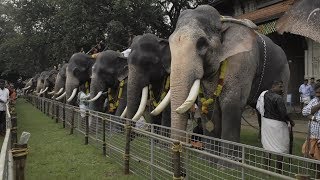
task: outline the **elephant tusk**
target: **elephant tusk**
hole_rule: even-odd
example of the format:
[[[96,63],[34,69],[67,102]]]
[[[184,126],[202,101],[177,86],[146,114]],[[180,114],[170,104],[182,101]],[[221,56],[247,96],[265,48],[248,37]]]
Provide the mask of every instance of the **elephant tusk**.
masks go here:
[[[182,114],[188,111],[193,105],[196,100],[199,93],[200,85],[200,79],[196,79],[198,80],[195,80],[192,86],[189,94],[186,100],[181,106],[176,109],[176,111],[178,114]]]
[[[51,95],[55,93],[55,91],[52,91],[47,93],[50,95]]]
[[[30,86],[23,88],[23,90],[27,90],[32,87]]]
[[[56,98],[56,100],[60,100],[66,96],[66,92],[63,93],[63,94]]]
[[[125,118],[127,111],[127,105],[124,110],[120,116],[121,118]]]
[[[170,89],[164,98],[160,103],[151,113],[152,116],[156,116],[160,114],[168,105],[170,103],[171,91]]]
[[[48,90],[48,87],[47,87],[41,92],[40,90],[40,95],[44,93]]]
[[[40,89],[40,92],[37,94],[42,93],[43,89]]]
[[[61,94],[63,92],[64,88],[60,88],[60,90],[56,93],[54,94],[57,96]]]
[[[71,102],[74,98],[75,97],[77,92],[77,88],[73,89],[71,96],[67,99],[67,102]]]
[[[140,119],[140,118],[143,114],[147,103],[148,95],[148,86],[147,86],[143,88],[142,93],[140,104],[138,110],[132,119],[132,120],[136,121]]]
[[[86,102],[93,102],[100,98],[103,92],[101,91],[99,91],[96,96],[92,99],[91,99]]]

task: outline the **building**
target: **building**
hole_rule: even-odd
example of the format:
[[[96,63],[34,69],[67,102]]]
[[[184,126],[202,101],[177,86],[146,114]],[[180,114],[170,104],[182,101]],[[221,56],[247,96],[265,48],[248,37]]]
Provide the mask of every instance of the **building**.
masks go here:
[[[281,35],[276,32],[276,22],[297,0],[216,0],[211,3],[222,15],[229,15],[238,18],[250,19],[259,26],[259,31],[269,37],[284,50],[287,56],[291,74],[288,93],[292,95],[292,103],[299,103],[299,95],[298,88],[303,82],[304,78],[309,78],[313,77],[320,80],[320,44],[308,38],[301,36],[288,33]]]

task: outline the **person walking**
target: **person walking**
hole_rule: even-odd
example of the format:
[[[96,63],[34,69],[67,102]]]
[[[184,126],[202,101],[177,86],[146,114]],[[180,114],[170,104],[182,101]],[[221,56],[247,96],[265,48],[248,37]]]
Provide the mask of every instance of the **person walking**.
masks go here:
[[[315,89],[314,91],[315,85],[315,78],[311,77],[313,78],[310,78],[310,82],[309,85],[311,86],[311,90],[310,97],[312,100],[315,96]]]
[[[312,91],[312,87],[308,84],[308,79],[305,79],[303,84],[299,87],[300,99],[301,108],[302,110],[304,106],[309,103]]]
[[[9,99],[9,91],[6,87],[5,89],[5,80],[1,79],[0,80],[0,135],[3,136],[5,135],[6,127],[6,104]]]

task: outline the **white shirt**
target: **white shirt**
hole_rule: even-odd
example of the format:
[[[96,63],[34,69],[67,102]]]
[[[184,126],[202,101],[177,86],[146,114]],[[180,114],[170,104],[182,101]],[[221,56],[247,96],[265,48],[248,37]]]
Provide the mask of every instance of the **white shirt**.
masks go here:
[[[7,88],[1,89],[0,87],[0,99],[4,102],[0,102],[0,111],[6,111],[6,104],[9,98],[9,90]]]
[[[302,95],[302,97],[310,97],[312,92],[312,87],[313,86],[309,85],[302,84],[299,88],[299,93],[303,94]]]

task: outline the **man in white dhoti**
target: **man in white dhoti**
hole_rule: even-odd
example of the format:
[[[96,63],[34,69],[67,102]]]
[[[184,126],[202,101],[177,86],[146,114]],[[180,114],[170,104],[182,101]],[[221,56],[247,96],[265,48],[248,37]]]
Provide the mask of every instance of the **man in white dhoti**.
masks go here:
[[[283,81],[274,81],[271,89],[267,91],[262,92],[258,99],[256,108],[260,112],[261,116],[261,142],[264,149],[271,151],[282,153],[288,153],[289,151],[290,138],[289,137],[289,126],[294,126],[294,122],[288,116],[285,104],[283,97]],[[280,171],[282,168],[282,164],[283,163],[278,163],[277,167]],[[281,162],[283,158],[281,156],[277,156],[279,162]]]

